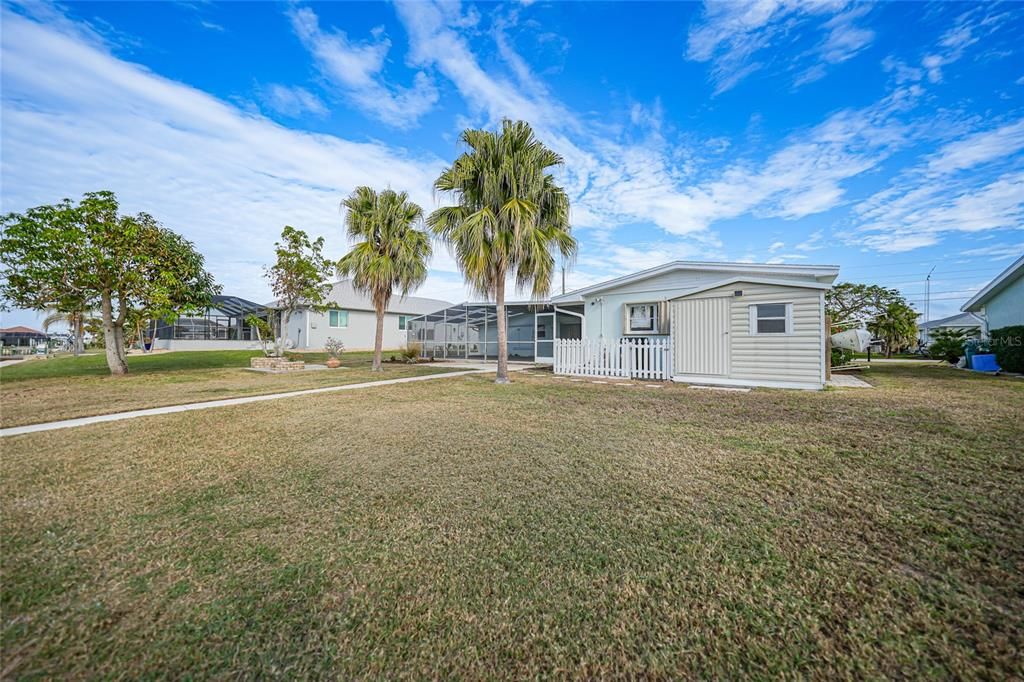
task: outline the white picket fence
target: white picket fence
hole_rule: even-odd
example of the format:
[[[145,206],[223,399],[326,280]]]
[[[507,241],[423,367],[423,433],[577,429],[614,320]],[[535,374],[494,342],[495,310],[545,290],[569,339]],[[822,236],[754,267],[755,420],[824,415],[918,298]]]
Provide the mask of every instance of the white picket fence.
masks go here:
[[[611,341],[593,340],[570,340],[560,339],[555,341],[554,372],[561,375],[615,377],[658,380],[670,380],[672,375],[672,348],[670,338],[658,339],[639,339],[623,338]]]

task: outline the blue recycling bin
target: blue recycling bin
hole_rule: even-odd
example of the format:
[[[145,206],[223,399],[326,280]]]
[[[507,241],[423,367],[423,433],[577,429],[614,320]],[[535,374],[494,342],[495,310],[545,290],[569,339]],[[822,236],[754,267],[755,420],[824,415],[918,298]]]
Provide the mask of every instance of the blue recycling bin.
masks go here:
[[[977,354],[972,357],[971,368],[976,371],[987,372],[993,372],[1000,371],[1001,369],[997,362],[994,354]]]

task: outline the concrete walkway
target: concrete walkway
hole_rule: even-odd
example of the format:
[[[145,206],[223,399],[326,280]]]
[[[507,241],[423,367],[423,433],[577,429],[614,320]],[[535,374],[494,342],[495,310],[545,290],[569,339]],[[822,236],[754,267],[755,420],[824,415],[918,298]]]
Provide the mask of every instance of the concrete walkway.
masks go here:
[[[494,367],[479,369],[466,369],[458,371],[435,374],[334,386],[281,393],[225,399],[129,411],[0,429],[0,437],[12,436],[30,433],[55,430],[105,422],[118,421],[150,416],[247,404],[251,403],[332,392],[370,388],[378,386],[398,384],[493,372]]]

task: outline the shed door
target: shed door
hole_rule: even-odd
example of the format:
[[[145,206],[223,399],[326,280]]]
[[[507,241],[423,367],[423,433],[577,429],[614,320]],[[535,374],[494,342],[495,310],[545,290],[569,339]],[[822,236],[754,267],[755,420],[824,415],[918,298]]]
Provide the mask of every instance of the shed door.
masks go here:
[[[674,375],[700,375],[725,376],[729,375],[730,339],[729,335],[731,296],[699,299],[683,299],[672,302],[672,334],[674,350]]]

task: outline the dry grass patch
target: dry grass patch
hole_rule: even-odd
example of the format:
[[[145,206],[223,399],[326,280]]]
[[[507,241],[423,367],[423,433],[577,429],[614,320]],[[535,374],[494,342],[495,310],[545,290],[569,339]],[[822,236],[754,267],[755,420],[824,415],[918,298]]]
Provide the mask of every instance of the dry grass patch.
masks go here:
[[[3,647],[8,675],[145,677],[188,672],[194,676],[470,677],[625,676],[1007,677],[1020,674],[1019,650],[1024,642],[1024,538],[1023,383],[929,368],[887,367],[871,370],[875,391],[717,393],[670,386],[658,391],[518,376],[505,388],[477,376],[102,425],[5,439],[3,463]]]
[[[252,395],[260,395],[450,371],[428,365],[385,364],[379,373],[370,371],[371,357],[367,354],[352,354],[343,360],[343,368],[275,374],[247,371],[251,352],[215,353],[228,356],[235,366],[207,366],[203,352],[183,352],[154,357],[162,362],[156,367],[140,366],[127,376],[115,377],[92,371],[95,360],[89,358],[37,361],[41,367],[28,367],[27,370],[49,370],[45,362],[59,363],[68,373],[49,376],[55,372],[14,373],[19,365],[0,372],[0,428],[140,409]],[[168,362],[168,356],[178,356],[180,362]],[[89,372],[80,372],[82,364]],[[315,356],[310,362],[321,360]]]

